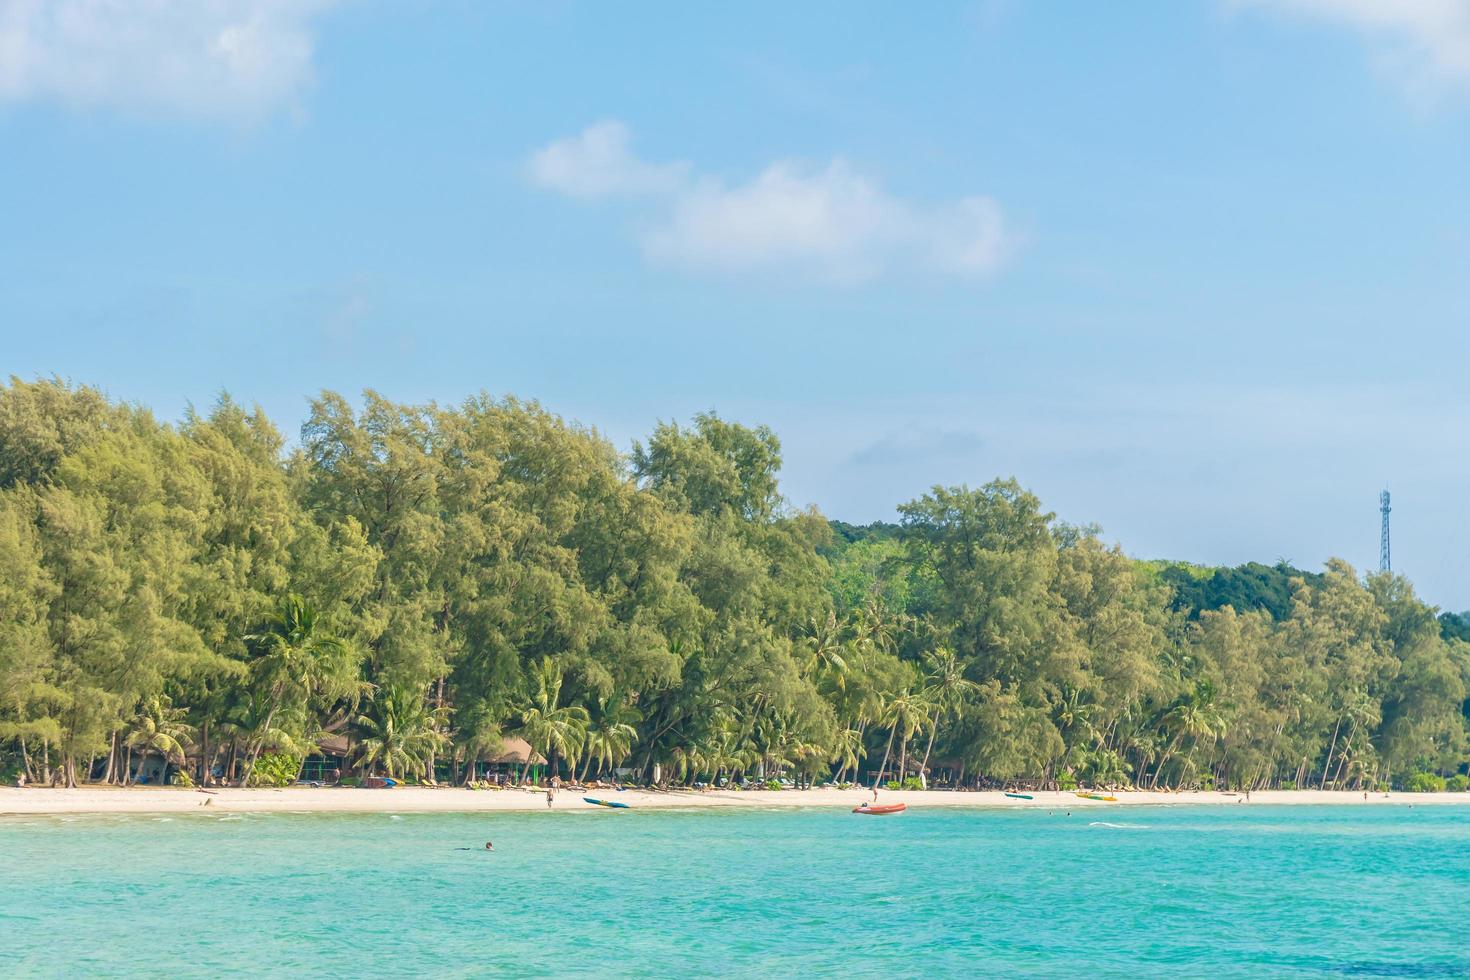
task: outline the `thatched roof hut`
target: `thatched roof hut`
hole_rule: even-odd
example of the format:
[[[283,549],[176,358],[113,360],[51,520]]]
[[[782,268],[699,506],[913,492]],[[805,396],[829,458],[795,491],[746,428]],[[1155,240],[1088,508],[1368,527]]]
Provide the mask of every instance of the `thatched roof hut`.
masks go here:
[[[321,754],[326,755],[345,757],[348,753],[350,746],[347,736],[343,734],[334,733],[323,736],[317,740],[317,747]]]
[[[529,743],[518,737],[509,737],[502,739],[499,752],[482,754],[482,760],[490,763],[544,764],[546,760],[538,754],[534,753]]]

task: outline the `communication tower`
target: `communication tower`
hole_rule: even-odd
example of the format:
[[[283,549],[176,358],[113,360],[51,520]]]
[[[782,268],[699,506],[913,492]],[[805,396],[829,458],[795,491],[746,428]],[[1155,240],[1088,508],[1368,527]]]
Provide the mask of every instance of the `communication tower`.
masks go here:
[[[1390,492],[1384,489],[1380,494],[1381,529],[1380,552],[1380,562],[1379,569],[1382,573],[1391,571],[1390,548]]]

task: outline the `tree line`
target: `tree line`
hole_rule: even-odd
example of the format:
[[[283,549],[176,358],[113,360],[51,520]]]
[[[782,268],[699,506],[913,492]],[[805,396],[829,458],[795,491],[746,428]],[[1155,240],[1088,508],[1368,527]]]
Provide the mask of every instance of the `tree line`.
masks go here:
[[[1465,778],[1470,650],[1459,616],[1438,617],[1401,576],[1359,574],[1338,559],[1312,575],[1283,565],[1221,570],[1131,559],[1092,528],[1065,524],[1013,480],[934,490],[901,506],[898,524],[854,528],[790,506],[779,493],[780,443],[772,431],[701,414],[687,424],[664,423],[628,451],[532,402],[481,395],[454,406],[396,404],[369,390],[356,405],[329,391],[315,399],[293,447],[263,413],[227,398],[172,425],[86,385],[13,379],[0,389],[0,773],[37,780],[126,782],[140,757],[164,758],[195,781],[218,771],[240,783],[295,770],[326,736],[345,736],[361,771],[461,783],[511,735],[524,738],[563,776],[589,778],[618,767],[669,784],[784,778],[800,783],[932,780],[966,786],[1363,787]]]

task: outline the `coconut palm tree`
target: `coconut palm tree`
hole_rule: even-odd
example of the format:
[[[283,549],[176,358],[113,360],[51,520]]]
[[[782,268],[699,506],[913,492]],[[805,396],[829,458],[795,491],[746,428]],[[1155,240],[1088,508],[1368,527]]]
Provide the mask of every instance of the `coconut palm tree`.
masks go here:
[[[365,713],[357,717],[356,722],[363,735],[358,747],[359,762],[366,767],[382,767],[391,779],[406,775],[412,770],[422,770],[428,759],[448,745],[449,739],[443,730],[444,708],[431,708],[421,692],[399,687],[392,687],[379,690],[369,703]]]
[[[1104,748],[1099,748],[1094,751],[1086,753],[1083,762],[1083,769],[1087,776],[1089,783],[1094,786],[1107,786],[1125,783],[1127,779],[1127,772],[1122,758],[1114,751]]]
[[[884,653],[896,653],[900,637],[906,626],[912,625],[909,618],[902,615],[890,616],[881,599],[871,595],[855,615],[855,632],[860,642]]]
[[[607,767],[615,767],[629,756],[633,745],[637,739],[637,730],[633,725],[615,718],[604,718],[602,722],[588,729],[585,734],[584,745],[586,760],[581,778],[585,781],[590,767],[595,762],[599,774]]]
[[[533,694],[520,712],[520,732],[535,751],[547,759],[549,773],[556,774],[560,758],[565,758],[570,766],[574,767],[584,747],[590,716],[586,709],[580,706],[558,707],[563,678],[562,669],[551,657],[544,657],[532,672]]]
[[[703,770],[706,764],[700,746],[686,744],[675,746],[669,750],[663,774],[663,783],[674,781],[687,784],[692,782]]]
[[[588,727],[584,739],[583,766],[579,781],[585,781],[590,774],[600,775],[606,767],[616,767],[631,755],[632,747],[638,740],[637,723],[643,721],[643,716],[621,693],[598,701],[598,719]]]
[[[929,734],[920,770],[927,777],[928,764],[939,724],[945,719],[958,714],[968,695],[978,690],[978,685],[964,677],[963,665],[951,650],[945,647],[939,647],[925,654],[924,659],[926,670],[923,693],[932,706],[933,712],[929,722]]]
[[[1156,786],[1161,773],[1168,761],[1177,753],[1186,738],[1196,743],[1205,736],[1217,738],[1224,733],[1225,727],[1223,717],[1214,703],[1214,688],[1208,681],[1198,682],[1193,690],[1165,713],[1161,720],[1164,729],[1171,734],[1170,740],[1161,756],[1149,787]]]
[[[907,777],[907,750],[909,742],[913,735],[930,727],[930,716],[933,706],[923,692],[907,692],[889,702],[888,722],[899,730],[900,744],[899,782]]]
[[[186,709],[172,707],[167,698],[159,695],[144,700],[131,723],[124,744],[131,750],[137,748],[146,762],[149,752],[158,752],[163,759],[165,777],[169,762],[176,758],[181,765],[184,760],[184,745],[192,736],[192,728],[182,721]],[[125,768],[124,779],[126,783],[129,774]]]
[[[882,764],[874,785],[880,784],[886,771],[895,737],[900,743],[899,781],[906,775],[907,749],[908,743],[915,733],[927,727],[931,705],[921,694],[908,689],[885,701],[880,722],[884,726],[889,728],[890,733]]]
[[[715,726],[704,748],[704,758],[714,784],[719,785],[720,779],[727,771],[733,776],[751,766],[759,755],[734,724],[727,719],[723,719]]]
[[[313,605],[298,594],[289,593],[280,600],[261,631],[243,638],[252,655],[249,667],[252,686],[262,694],[266,713],[259,729],[264,732],[272,729],[277,714],[287,702],[305,703],[318,694],[338,698],[359,689],[351,648],[347,641],[331,632]],[[249,747],[242,784],[247,783],[256,760],[264,747],[264,740],[256,738]]]
[[[806,672],[814,678],[830,677],[838,690],[845,688],[848,665],[843,656],[845,625],[837,618],[835,612],[829,609],[825,619],[812,618],[810,635],[806,639],[808,654]]]
[[[1148,768],[1157,757],[1162,748],[1162,740],[1155,726],[1147,721],[1139,718],[1130,718],[1127,726],[1123,728],[1119,744],[1126,756],[1131,756],[1134,761],[1133,782],[1140,788],[1144,787],[1148,774]]]
[[[829,756],[829,762],[840,765],[834,778],[839,783],[850,768],[855,773],[866,753],[862,732],[854,727],[840,731],[836,736],[832,750]]]
[[[312,752],[312,747],[301,733],[307,730],[305,704],[289,704],[274,710],[263,692],[245,689],[228,709],[223,720],[222,730],[229,738],[230,749],[225,765],[222,778],[231,779],[242,747],[247,757],[252,746],[257,745],[276,748],[301,757]],[[240,781],[243,786],[246,780],[242,777]]]

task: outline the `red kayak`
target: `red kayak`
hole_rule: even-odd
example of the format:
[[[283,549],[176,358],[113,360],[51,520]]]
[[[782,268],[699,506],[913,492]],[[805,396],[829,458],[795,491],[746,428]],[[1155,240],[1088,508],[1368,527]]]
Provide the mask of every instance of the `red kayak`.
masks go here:
[[[879,805],[863,804],[853,809],[853,813],[880,815],[899,813],[905,811],[908,806],[904,803]]]

